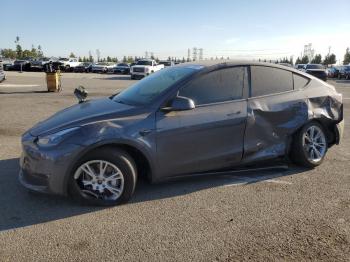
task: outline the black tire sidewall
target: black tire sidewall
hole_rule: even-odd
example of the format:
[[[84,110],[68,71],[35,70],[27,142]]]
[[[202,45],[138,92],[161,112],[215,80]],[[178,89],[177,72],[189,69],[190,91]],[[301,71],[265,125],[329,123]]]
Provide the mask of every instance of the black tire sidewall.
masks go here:
[[[77,162],[72,171],[69,178],[69,191],[70,195],[81,203],[86,204],[102,206],[112,206],[121,204],[127,202],[132,196],[134,192],[137,180],[137,171],[136,166],[133,160],[125,151],[118,149],[107,148],[105,149],[99,149],[87,154],[81,159]],[[109,201],[98,199],[92,198],[88,198],[84,196],[74,178],[74,174],[78,168],[80,166],[84,163],[93,160],[104,160],[112,163],[118,167],[122,173],[124,178],[124,186],[123,191],[121,195],[117,200],[113,201]]]

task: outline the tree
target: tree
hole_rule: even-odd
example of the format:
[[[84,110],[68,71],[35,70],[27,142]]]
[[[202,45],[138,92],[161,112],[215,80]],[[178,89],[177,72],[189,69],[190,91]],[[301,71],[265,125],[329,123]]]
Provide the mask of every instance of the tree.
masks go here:
[[[1,49],[0,53],[2,57],[7,58],[15,59],[17,56],[17,54],[15,50],[9,49]]]
[[[20,44],[20,40],[19,36],[16,36],[15,42],[16,46],[16,50],[17,56],[16,54],[17,58],[22,58],[23,56],[23,52],[22,48]]]
[[[309,62],[309,60],[308,56],[303,56],[301,60],[301,64],[308,64]]]
[[[346,52],[344,56],[343,64],[345,65],[350,64],[350,51],[349,46],[346,50]]]
[[[293,56],[291,56],[290,59],[290,64],[293,65],[294,65]]]
[[[107,62],[112,62],[112,60],[110,56],[107,56]]]
[[[128,57],[124,56],[122,61],[124,62],[122,63],[126,63],[127,62],[127,58]]]
[[[321,54],[316,54],[315,56],[311,61],[311,63],[316,64],[321,64],[322,62],[322,58]]]
[[[76,57],[72,51],[69,56],[71,58],[76,58]]]
[[[333,54],[328,54],[325,58],[323,62],[324,66],[325,65],[335,64],[336,62],[336,58],[335,54],[331,53]]]

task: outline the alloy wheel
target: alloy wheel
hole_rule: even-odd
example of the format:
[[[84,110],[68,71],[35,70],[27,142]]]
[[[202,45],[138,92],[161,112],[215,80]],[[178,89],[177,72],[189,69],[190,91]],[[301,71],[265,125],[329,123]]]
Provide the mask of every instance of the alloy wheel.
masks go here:
[[[81,191],[85,197],[90,197],[98,199],[115,201],[120,197],[123,192],[124,186],[124,177],[122,173],[118,167],[112,163],[104,160],[93,160],[86,162],[79,166],[74,175],[74,178]]]
[[[324,133],[320,127],[313,125],[307,129],[303,135],[303,147],[307,155],[308,160],[312,162],[316,163],[322,160],[326,152],[327,145],[326,144],[326,138]]]

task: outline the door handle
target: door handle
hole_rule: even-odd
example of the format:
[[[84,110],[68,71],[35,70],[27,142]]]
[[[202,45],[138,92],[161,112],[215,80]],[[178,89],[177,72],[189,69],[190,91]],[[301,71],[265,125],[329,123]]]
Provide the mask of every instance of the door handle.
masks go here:
[[[141,136],[145,136],[152,132],[152,130],[150,129],[147,129],[139,131],[139,133]]]
[[[227,116],[231,116],[238,115],[242,112],[241,111],[237,111],[232,113],[227,114]]]

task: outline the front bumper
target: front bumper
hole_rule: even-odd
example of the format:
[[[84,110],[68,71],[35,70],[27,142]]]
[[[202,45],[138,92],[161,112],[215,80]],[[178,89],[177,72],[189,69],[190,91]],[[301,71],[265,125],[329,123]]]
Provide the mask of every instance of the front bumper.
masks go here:
[[[340,144],[341,140],[342,140],[344,132],[344,120],[342,120],[342,121],[338,123],[335,127],[336,135],[336,144]]]
[[[54,148],[50,149],[43,149],[38,147],[35,142],[35,138],[28,134],[25,134],[22,138],[22,154],[20,160],[20,165],[19,180],[22,185],[30,190],[45,193],[49,193],[63,195],[67,195],[68,176],[70,175],[71,169],[79,154],[83,149],[81,146],[72,144],[61,144]]]

